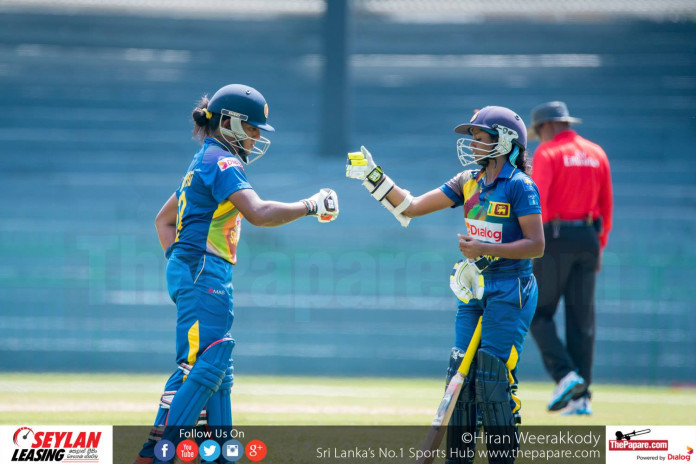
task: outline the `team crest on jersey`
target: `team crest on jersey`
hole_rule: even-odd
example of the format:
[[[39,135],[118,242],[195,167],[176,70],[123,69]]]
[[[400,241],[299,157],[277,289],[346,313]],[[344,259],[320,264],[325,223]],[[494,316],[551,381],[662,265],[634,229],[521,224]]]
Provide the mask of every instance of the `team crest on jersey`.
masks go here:
[[[225,158],[219,159],[217,163],[221,171],[225,171],[227,169],[231,167],[238,167],[243,168],[241,162],[235,158],[233,157],[227,157]]]
[[[487,213],[488,216],[501,217],[510,217],[510,204],[508,203],[495,202],[491,201],[488,208]]]

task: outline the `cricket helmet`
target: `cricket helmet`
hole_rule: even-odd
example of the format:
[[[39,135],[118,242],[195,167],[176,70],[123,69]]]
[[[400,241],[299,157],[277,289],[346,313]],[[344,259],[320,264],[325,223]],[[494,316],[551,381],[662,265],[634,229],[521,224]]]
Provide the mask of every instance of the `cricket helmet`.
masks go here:
[[[243,129],[242,121],[263,131],[274,132],[274,128],[267,123],[268,111],[268,105],[262,94],[252,87],[239,84],[230,84],[219,89],[210,99],[207,108],[209,112],[222,115],[220,129],[223,138],[236,148],[237,155],[243,163],[249,164],[258,159],[265,154],[271,142],[265,137],[261,136],[250,150],[246,150],[243,146],[242,140],[250,138]],[[230,121],[230,129],[222,127],[222,123],[226,116]]]
[[[475,141],[471,138],[464,137],[457,140],[457,152],[461,163],[465,166],[477,162],[501,156],[510,155],[510,161],[513,165],[521,149],[526,149],[527,137],[526,127],[521,117],[508,108],[497,106],[487,106],[474,113],[469,123],[457,125],[454,129],[456,133],[471,135],[472,128],[478,128],[492,135],[497,137],[497,141],[489,144]],[[487,153],[482,156],[481,152]],[[473,148],[472,143],[476,144]]]

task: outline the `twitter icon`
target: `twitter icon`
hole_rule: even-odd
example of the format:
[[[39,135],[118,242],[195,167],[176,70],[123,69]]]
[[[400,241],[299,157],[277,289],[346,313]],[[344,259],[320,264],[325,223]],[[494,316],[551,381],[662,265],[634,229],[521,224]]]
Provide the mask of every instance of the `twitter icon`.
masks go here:
[[[219,444],[212,440],[207,440],[200,444],[199,453],[203,461],[209,462],[215,460],[219,457],[221,453],[221,449]]]

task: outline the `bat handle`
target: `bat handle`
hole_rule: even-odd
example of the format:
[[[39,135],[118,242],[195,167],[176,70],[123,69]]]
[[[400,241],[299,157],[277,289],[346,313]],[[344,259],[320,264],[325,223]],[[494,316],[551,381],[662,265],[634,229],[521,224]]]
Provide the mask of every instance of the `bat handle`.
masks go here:
[[[479,346],[481,341],[481,325],[482,317],[479,317],[477,324],[473,333],[471,339],[460,364],[458,371],[460,373],[464,376],[467,376],[470,368]]]

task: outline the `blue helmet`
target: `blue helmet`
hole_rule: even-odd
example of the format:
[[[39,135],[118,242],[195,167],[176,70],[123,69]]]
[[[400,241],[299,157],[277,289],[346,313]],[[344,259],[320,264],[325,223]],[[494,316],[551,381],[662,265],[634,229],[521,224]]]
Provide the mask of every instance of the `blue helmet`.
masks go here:
[[[471,145],[474,141],[470,138],[460,138],[457,142],[458,157],[464,166],[476,162],[510,154],[510,161],[513,165],[521,149],[526,149],[527,137],[526,127],[521,117],[508,108],[497,106],[486,106],[473,115],[469,123],[457,125],[454,132],[462,134],[471,134],[472,128],[478,128],[498,137],[498,141],[493,144],[483,144],[478,141],[476,149],[478,153],[474,153],[474,149]],[[490,145],[489,149],[485,150],[480,147]],[[488,153],[481,156],[481,152]]]
[[[219,89],[211,98],[208,103],[207,110],[230,118],[230,129],[220,126],[220,131],[224,139],[236,148],[237,155],[245,164],[249,164],[264,155],[270,144],[270,140],[264,137],[258,139],[251,150],[244,149],[242,141],[249,137],[243,129],[242,121],[261,130],[275,132],[274,128],[267,123],[268,111],[268,105],[262,94],[252,87],[239,84],[230,84]],[[220,118],[221,124],[224,118]]]

